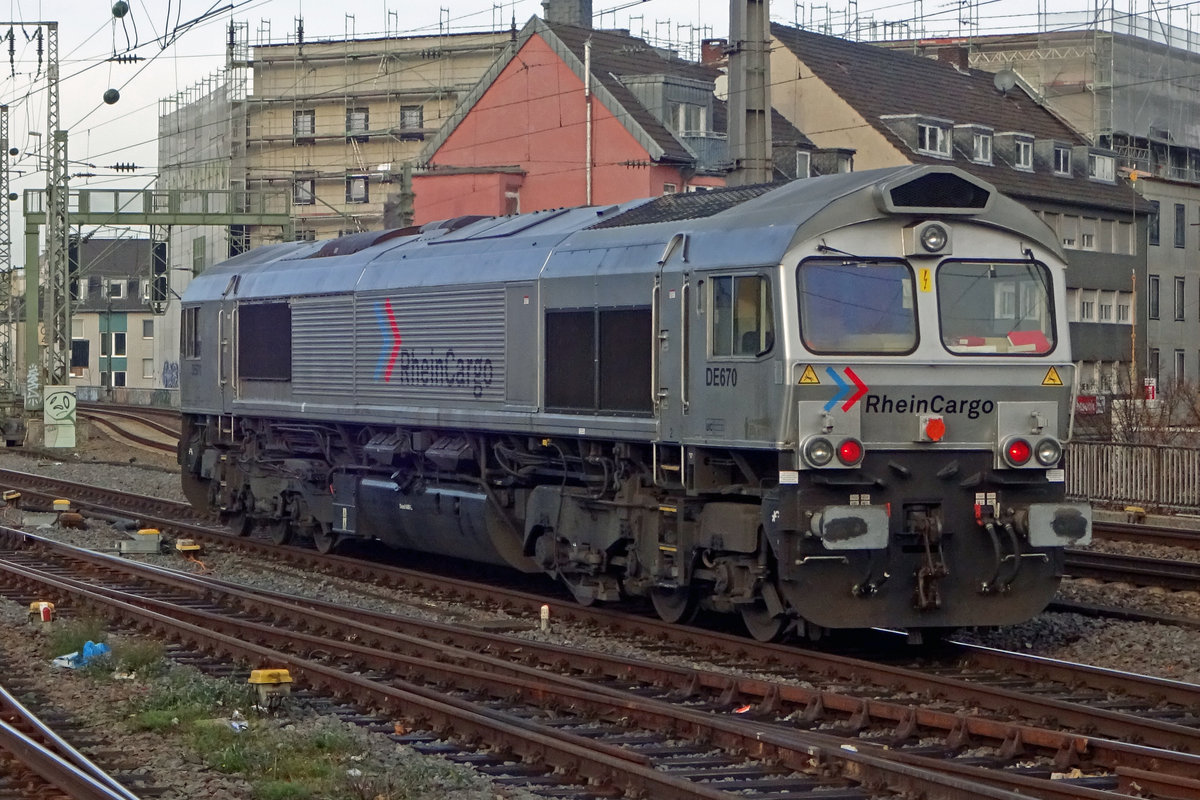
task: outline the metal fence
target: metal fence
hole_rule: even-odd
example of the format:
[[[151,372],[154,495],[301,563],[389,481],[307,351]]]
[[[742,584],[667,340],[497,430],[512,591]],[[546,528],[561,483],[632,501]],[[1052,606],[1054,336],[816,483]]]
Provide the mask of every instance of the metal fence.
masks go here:
[[[1081,443],[1070,444],[1067,463],[1067,492],[1070,497],[1097,502],[1136,505],[1150,509],[1200,513],[1200,449],[1152,445]]]

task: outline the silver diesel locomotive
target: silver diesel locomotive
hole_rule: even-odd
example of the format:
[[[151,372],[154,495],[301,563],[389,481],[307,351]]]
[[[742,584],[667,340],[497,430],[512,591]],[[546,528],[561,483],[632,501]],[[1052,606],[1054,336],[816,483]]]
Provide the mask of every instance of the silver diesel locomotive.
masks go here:
[[[189,499],[244,533],[258,528],[281,543],[300,536],[326,551],[353,537],[374,538],[394,547],[544,572],[564,582],[582,603],[643,595],[666,620],[684,621],[700,610],[738,613],[757,639],[869,626],[922,630],[1016,623],[1041,611],[1061,579],[1063,548],[1090,540],[1091,509],[1064,499],[1064,453],[1073,378],[1064,307],[1064,259],[1051,230],[1027,209],[958,169],[916,166],[498,218],[463,218],[407,229],[261,247],[206,271],[192,282],[183,300],[180,462]]]

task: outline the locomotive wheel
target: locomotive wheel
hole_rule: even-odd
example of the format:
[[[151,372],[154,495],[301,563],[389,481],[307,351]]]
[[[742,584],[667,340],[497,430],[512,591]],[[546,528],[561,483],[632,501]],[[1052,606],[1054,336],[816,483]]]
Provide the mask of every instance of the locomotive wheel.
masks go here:
[[[740,611],[743,623],[750,636],[760,642],[774,642],[780,640],[790,621],[786,615],[772,615],[766,608],[765,604],[761,600],[754,603],[740,606]]]
[[[316,550],[322,554],[329,554],[335,550],[339,542],[340,538],[338,534],[334,533],[329,525],[325,523],[316,523],[312,528],[312,537]]]
[[[273,543],[281,546],[291,542],[293,538],[293,530],[289,519],[285,518],[278,518],[264,521],[263,528]]]
[[[663,621],[674,624],[688,624],[695,619],[699,606],[698,599],[694,590],[689,587],[680,587],[673,589],[652,589],[650,595],[651,601],[657,614]]]

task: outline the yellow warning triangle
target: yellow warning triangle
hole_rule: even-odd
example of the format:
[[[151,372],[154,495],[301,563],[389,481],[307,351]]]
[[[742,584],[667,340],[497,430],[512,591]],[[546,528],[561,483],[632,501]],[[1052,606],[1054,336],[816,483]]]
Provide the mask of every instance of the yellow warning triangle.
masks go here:
[[[807,364],[799,380],[799,384],[821,384],[812,366]]]
[[[1054,367],[1050,367],[1047,372],[1042,382],[1042,386],[1062,386],[1063,383],[1057,371]]]

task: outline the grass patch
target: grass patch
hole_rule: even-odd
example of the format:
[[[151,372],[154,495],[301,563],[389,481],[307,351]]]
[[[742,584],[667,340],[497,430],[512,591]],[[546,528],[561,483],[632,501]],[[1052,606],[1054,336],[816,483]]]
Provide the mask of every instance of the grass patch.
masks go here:
[[[149,692],[138,704],[130,720],[135,729],[180,737],[210,768],[226,774],[236,774],[251,784],[253,800],[408,800],[445,796],[450,790],[472,786],[479,778],[458,766],[435,760],[419,760],[386,766],[373,762],[365,752],[359,733],[332,719],[289,720],[285,728],[277,718],[260,716],[250,711],[254,698],[247,685],[231,680],[210,678],[191,667],[170,666],[164,674],[151,682]],[[236,708],[244,713],[250,726],[245,731],[233,731],[228,720]]]
[[[131,673],[136,673],[143,677],[152,677],[164,674],[168,666],[165,656],[166,650],[164,645],[160,642],[152,640],[136,638],[122,641],[113,647],[114,657],[119,668]]]
[[[48,645],[51,650],[51,656],[56,657],[82,650],[87,641],[101,643],[107,640],[107,624],[104,620],[97,618],[79,618],[54,624],[50,632]]]

